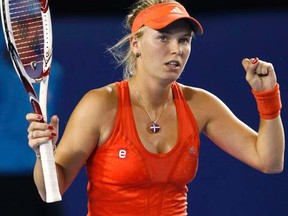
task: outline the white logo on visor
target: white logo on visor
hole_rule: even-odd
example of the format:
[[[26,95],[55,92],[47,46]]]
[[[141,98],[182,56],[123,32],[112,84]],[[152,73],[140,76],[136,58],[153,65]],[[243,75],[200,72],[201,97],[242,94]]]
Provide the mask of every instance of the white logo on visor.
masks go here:
[[[174,13],[179,13],[183,14],[183,12],[181,11],[182,10],[177,7],[175,7],[169,12]]]

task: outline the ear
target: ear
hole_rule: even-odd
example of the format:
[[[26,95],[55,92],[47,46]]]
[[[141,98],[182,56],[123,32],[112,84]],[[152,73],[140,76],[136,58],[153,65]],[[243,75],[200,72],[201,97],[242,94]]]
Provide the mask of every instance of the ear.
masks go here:
[[[136,55],[138,53],[140,53],[140,45],[139,38],[135,37],[137,36],[132,36],[130,39],[130,45],[132,52]]]

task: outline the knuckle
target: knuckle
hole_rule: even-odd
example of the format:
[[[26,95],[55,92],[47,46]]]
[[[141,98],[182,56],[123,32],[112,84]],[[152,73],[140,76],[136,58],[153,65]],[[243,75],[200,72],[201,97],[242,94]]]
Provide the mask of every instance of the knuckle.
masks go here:
[[[36,121],[35,123],[34,121],[30,123],[30,127],[33,128],[36,126]]]
[[[28,144],[32,149],[34,147],[35,143],[35,142],[30,139],[29,140]]]

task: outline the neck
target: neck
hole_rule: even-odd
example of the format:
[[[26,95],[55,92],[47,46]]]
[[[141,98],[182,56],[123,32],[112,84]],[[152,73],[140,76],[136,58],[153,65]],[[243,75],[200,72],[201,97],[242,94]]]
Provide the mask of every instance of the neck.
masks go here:
[[[135,100],[133,101],[135,102],[141,106],[143,106],[143,102],[149,111],[161,109],[166,102],[171,100],[173,97],[171,89],[171,84],[165,86],[158,83],[144,82],[142,80],[138,83],[137,79],[132,78],[128,81],[129,85],[131,98]],[[139,94],[141,99],[139,100]]]
[[[171,85],[164,87],[160,85],[152,85],[148,82],[140,82],[142,83],[137,85],[137,81],[132,79],[128,81],[130,92],[130,97],[133,103],[138,105],[142,109],[144,110],[149,118],[148,123],[146,129],[149,133],[154,134],[158,133],[161,129],[161,127],[158,122],[172,98],[173,97],[171,89]]]
[[[165,99],[164,103],[162,102],[159,103],[160,105],[154,108],[152,107],[150,102],[150,107],[147,101],[150,101],[151,103],[151,100],[144,100],[141,93],[138,90],[134,85],[135,92],[137,97],[138,98],[136,98],[139,103],[140,107],[141,107],[144,109],[147,114],[149,118],[151,123],[157,123],[160,118],[162,114],[166,108],[170,100],[170,91],[169,91],[167,96]]]

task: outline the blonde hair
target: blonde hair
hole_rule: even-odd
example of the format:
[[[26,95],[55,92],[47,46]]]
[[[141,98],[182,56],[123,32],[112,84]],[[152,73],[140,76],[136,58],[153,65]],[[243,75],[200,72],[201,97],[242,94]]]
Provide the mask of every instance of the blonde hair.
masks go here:
[[[132,35],[131,32],[132,25],[136,16],[143,10],[153,5],[168,2],[176,2],[173,0],[139,0],[133,4],[130,10],[130,11],[126,17],[124,24],[125,29],[129,32],[128,33],[114,45],[111,47],[107,49],[112,55],[115,59],[118,66],[124,65],[123,66],[123,79],[127,79],[133,76],[134,73],[136,68],[136,58],[137,58],[130,48],[130,38],[133,36],[140,38],[143,34],[143,30],[142,28],[138,31]]]

